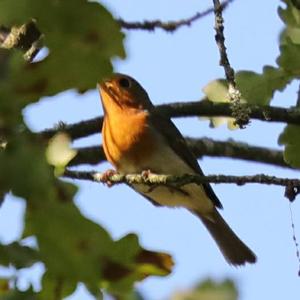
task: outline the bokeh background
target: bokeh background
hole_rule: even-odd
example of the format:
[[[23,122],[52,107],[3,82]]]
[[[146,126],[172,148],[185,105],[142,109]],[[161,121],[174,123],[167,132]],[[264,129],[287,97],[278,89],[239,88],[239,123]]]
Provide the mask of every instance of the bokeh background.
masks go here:
[[[105,227],[117,239],[130,232],[137,233],[143,246],[150,249],[165,251],[173,255],[176,263],[173,273],[166,278],[151,277],[136,286],[147,299],[155,300],[168,299],[173,292],[190,288],[200,280],[208,277],[218,280],[229,277],[236,281],[241,300],[266,299],[300,299],[300,279],[297,274],[299,268],[292,236],[290,207],[282,188],[262,185],[213,185],[214,189],[224,205],[223,215],[234,230],[257,253],[258,261],[256,265],[237,268],[228,266],[211,238],[197,219],[186,211],[179,209],[156,208],[126,186],[116,186],[110,189],[102,185],[89,182],[78,182],[80,189],[75,202],[84,215]],[[115,70],[135,77],[145,88],[155,104],[202,99],[202,88],[211,80],[224,77],[224,71],[219,65],[219,55],[214,38],[214,16],[210,15],[188,27],[181,28],[173,34],[158,30],[154,32],[138,31],[125,31],[127,59],[114,61]],[[235,0],[224,13],[226,43],[231,64],[237,70],[250,70],[261,72],[263,65],[275,65],[278,54],[278,39],[282,26],[276,11],[281,1]],[[57,95],[54,99],[47,98],[23,110],[27,123],[35,132],[52,126],[60,121],[71,123],[103,115],[98,93],[96,89],[81,95],[71,91]],[[101,2],[116,16],[129,21],[149,19],[176,20],[188,17],[211,6],[211,1],[154,0],[150,1],[130,0],[106,0]],[[197,118],[183,118],[173,120],[184,135],[196,137],[211,137],[219,140],[234,139],[261,146],[280,148],[277,144],[278,134],[283,130],[283,124],[269,124],[254,120],[246,129],[231,131],[225,126],[213,129],[209,127],[209,121]],[[244,175],[262,173],[286,177],[298,177],[299,173],[280,168],[235,160],[206,157],[199,162],[205,174],[221,174]],[[22,200],[8,195],[0,212],[0,241],[7,243],[20,237],[22,230],[22,219],[25,207]],[[283,93],[276,93],[272,105],[287,107],[295,104],[298,84],[294,82]],[[23,271],[23,280],[19,283],[25,287],[31,282],[38,288],[39,284],[38,278],[43,271],[43,266],[37,264],[28,271]],[[300,203],[298,198],[291,206],[296,228],[296,234],[300,240],[300,228],[299,215]],[[75,146],[101,144],[101,133],[75,142]],[[80,285],[77,293],[68,299],[85,300],[92,299]],[[109,164],[101,164],[96,168],[100,171],[110,168]],[[10,271],[0,269],[2,275]],[[87,170],[88,165],[81,168]]]

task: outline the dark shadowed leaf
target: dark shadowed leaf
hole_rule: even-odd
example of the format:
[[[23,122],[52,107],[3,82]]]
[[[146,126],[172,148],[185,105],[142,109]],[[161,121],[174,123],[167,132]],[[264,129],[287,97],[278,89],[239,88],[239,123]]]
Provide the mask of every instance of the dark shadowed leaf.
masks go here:
[[[38,261],[38,254],[37,250],[31,248],[26,246],[23,246],[16,242],[6,245],[0,245],[0,264],[6,266],[12,265],[17,268],[23,268],[31,266],[34,263]]]
[[[120,31],[119,25],[115,22],[111,14],[99,3],[82,0],[65,1],[61,0],[1,0],[0,5],[0,16],[1,24],[9,27],[22,25],[33,18],[37,21],[37,26],[44,35],[44,40],[50,54],[43,60],[37,63],[31,64],[23,62],[21,68],[19,59],[12,64],[11,89],[15,94],[23,98],[24,102],[38,100],[41,96],[52,95],[65,90],[73,88],[82,91],[95,87],[97,81],[108,75],[112,72],[111,58],[116,56],[124,57],[123,40],[123,35]]]
[[[284,154],[284,160],[290,165],[294,167],[300,167],[300,138],[299,140],[300,132],[300,126],[291,125],[287,125],[289,126],[286,126],[282,134],[280,135],[279,140],[279,144],[285,145]]]
[[[5,293],[4,292],[2,296],[1,294],[1,300],[39,300],[39,299],[36,293],[31,289],[30,289],[26,291],[10,290]]]

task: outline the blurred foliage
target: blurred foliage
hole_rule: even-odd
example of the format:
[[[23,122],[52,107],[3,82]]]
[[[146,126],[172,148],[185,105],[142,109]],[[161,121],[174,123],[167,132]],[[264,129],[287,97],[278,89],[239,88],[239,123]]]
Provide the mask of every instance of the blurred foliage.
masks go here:
[[[20,240],[7,245],[0,245],[0,264],[14,269],[16,278],[0,279],[0,298],[6,300],[62,299],[74,292],[79,282],[82,282],[95,298],[102,299],[102,289],[119,299],[130,300],[141,300],[142,296],[133,290],[134,283],[151,275],[164,276],[171,272],[173,264],[172,259],[168,254],[146,250],[140,246],[137,235],[129,234],[115,242],[106,230],[83,216],[73,202],[77,189],[74,185],[58,180],[55,174],[60,174],[74,153],[69,147],[69,138],[65,135],[58,135],[50,141],[46,141],[31,132],[23,121],[22,112],[24,107],[46,96],[52,96],[69,89],[75,89],[81,93],[93,87],[112,72],[111,59],[117,56],[124,59],[125,55],[123,44],[124,35],[109,11],[99,3],[85,0],[0,0],[0,25],[17,30],[29,22],[33,22],[42,34],[39,41],[43,47],[41,52],[45,54],[32,63],[25,61],[20,47],[9,51],[0,48],[0,205],[3,200],[5,193],[9,191],[26,201],[26,211],[24,219],[24,231]],[[280,54],[277,60],[277,67],[265,66],[261,74],[250,71],[241,71],[237,73],[237,83],[243,95],[243,101],[255,104],[268,105],[271,101],[275,92],[283,90],[289,82],[300,76],[300,11],[292,4],[298,1],[283,0],[287,7],[279,8],[279,14],[285,26],[280,37]],[[207,280],[190,291],[174,294],[171,299],[180,299],[231,300],[237,299],[237,292],[232,282],[215,283]],[[37,262],[43,263],[46,271],[41,280],[43,286],[40,292],[31,287],[24,291],[17,290],[18,270],[30,267]],[[280,138],[280,143],[285,144],[285,159],[289,164],[300,167],[299,126],[287,126]],[[226,81],[216,80],[204,87],[204,92],[211,101],[228,101]],[[24,246],[22,239],[33,235],[38,243],[35,248]],[[212,119],[215,126],[220,120]]]
[[[286,8],[279,8],[278,12],[281,19],[284,23],[285,27],[281,35],[280,44],[280,54],[276,62],[287,72],[295,78],[300,79],[300,12],[299,7],[295,6],[296,1],[282,0],[286,4]],[[300,130],[300,126],[291,125],[287,125],[279,138],[279,144],[285,145],[284,156],[285,161],[292,166],[296,167],[300,167],[300,144],[299,140]],[[298,98],[297,105],[300,110],[300,100]],[[298,97],[300,97],[299,93]]]
[[[123,36],[118,25],[114,20],[111,14],[99,3],[80,0],[65,1],[61,0],[0,0],[0,22],[7,27],[19,26],[33,19],[37,20],[37,25],[44,37],[45,46],[49,51],[49,55],[40,62],[28,65],[22,58],[12,58],[9,79],[11,96],[20,100],[25,104],[38,100],[42,96],[50,96],[65,90],[75,88],[81,92],[95,87],[97,81],[112,72],[112,65],[110,59],[115,56],[124,57]]]
[[[173,294],[166,298],[170,300],[238,300],[238,291],[234,282],[230,279],[226,279],[220,282],[215,281],[210,279],[205,279],[197,284],[195,287],[187,289],[181,290],[175,290]],[[148,300],[147,295],[144,295],[134,290],[131,294],[121,300]]]
[[[62,170],[75,153],[69,149],[69,138],[63,134],[58,135],[48,142],[34,134],[26,127],[22,117],[22,110],[25,106],[42,98],[73,88],[81,92],[95,87],[97,82],[112,72],[111,59],[116,56],[124,57],[123,34],[110,13],[99,3],[82,0],[0,0],[0,25],[18,30],[24,24],[33,19],[39,30],[43,35],[44,53],[46,48],[48,52],[46,57],[32,63],[26,62],[23,57],[21,51],[0,49],[0,137],[1,141],[0,158],[0,181],[1,201],[6,190],[10,191],[15,195],[26,200],[26,211],[22,238],[30,236],[36,237],[38,247],[34,248],[22,245],[22,241],[0,246],[0,265],[15,268],[18,277],[17,270],[29,267],[36,262],[43,262],[46,271],[42,278],[42,290],[38,292],[30,288],[26,291],[19,291],[14,283],[17,279],[4,279],[0,284],[1,299],[62,299],[74,292],[79,281],[84,283],[88,290],[98,299],[102,298],[101,288],[114,295],[130,295],[134,283],[151,275],[163,276],[169,274],[173,265],[171,257],[167,254],[145,250],[140,245],[136,235],[130,234],[117,241],[113,240],[105,229],[84,217],[73,202],[77,189],[74,185],[58,180],[54,173],[54,168]]]
[[[29,247],[20,245],[17,241],[7,245],[0,245],[0,264],[7,267],[11,265],[15,266],[17,268],[24,268],[29,267],[34,263],[38,261],[39,257],[38,251]]]
[[[49,164],[54,166],[55,168],[55,174],[58,176],[62,175],[68,163],[76,156],[77,152],[77,151],[71,148],[71,140],[68,135],[62,132],[60,132],[56,134],[49,140],[48,145],[46,149],[46,157]]]
[[[234,283],[232,280],[225,280],[222,282],[216,282],[212,280],[208,279],[198,284],[195,288],[190,290],[176,293],[172,296],[170,300],[238,300],[238,293]]]

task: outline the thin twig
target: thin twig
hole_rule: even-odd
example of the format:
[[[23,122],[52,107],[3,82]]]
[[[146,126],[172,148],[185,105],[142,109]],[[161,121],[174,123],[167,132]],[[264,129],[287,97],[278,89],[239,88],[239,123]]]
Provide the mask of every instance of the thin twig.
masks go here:
[[[300,259],[299,244],[297,240],[296,233],[295,225],[294,221],[292,208],[291,205],[293,204],[289,203],[290,214],[290,218],[292,230],[292,237],[296,251],[296,255],[298,262],[298,275],[300,278]]]
[[[227,103],[217,103],[209,101],[198,101],[196,102],[181,102],[159,105],[155,109],[153,113],[158,112],[170,117],[175,117],[214,116],[231,117],[232,113],[230,105]],[[242,104],[247,109],[248,107],[251,111],[250,116],[253,119],[270,122],[282,122],[290,124],[300,125],[300,110],[296,108],[284,108],[278,107]],[[52,129],[48,129],[41,132],[38,134],[47,139],[50,138],[58,132],[63,131],[69,135],[72,140],[76,139],[100,132],[102,127],[103,117],[100,117],[68,125],[63,123],[62,123],[57,127]]]
[[[300,180],[298,179],[282,178],[260,174],[249,176],[240,176],[218,175],[203,176],[197,175],[185,174],[181,176],[155,174],[151,173],[146,175],[140,174],[129,174],[125,175],[116,173],[108,176],[106,173],[101,173],[93,171],[73,171],[67,169],[63,175],[65,177],[74,179],[87,180],[96,182],[109,183],[110,185],[124,183],[132,185],[133,184],[145,184],[151,187],[154,187],[160,185],[164,185],[180,187],[191,183],[195,183],[200,185],[204,183],[213,183],[218,184],[222,183],[242,185],[250,183],[253,183],[282,186],[284,187],[288,186],[292,186],[296,188],[300,188]]]
[[[186,139],[187,143],[197,158],[200,158],[204,156],[221,157],[225,157],[263,163],[281,167],[294,169],[291,166],[287,165],[283,158],[283,153],[279,150],[255,146],[240,142],[230,139],[226,141],[219,141],[208,138],[191,138],[187,137]],[[93,165],[98,164],[106,160],[103,149],[101,145],[86,147],[76,148],[77,155],[70,161],[69,166],[77,166],[81,164],[88,164]]]
[[[216,30],[215,39],[219,50],[220,56],[220,65],[223,66],[225,72],[226,80],[228,81],[229,87],[234,89],[236,88],[235,75],[234,69],[231,66],[228,58],[226,46],[225,45],[224,26],[223,24],[224,22],[222,14],[222,7],[219,0],[213,0],[214,5],[215,19],[215,32]]]
[[[215,32],[216,30],[215,39],[219,50],[220,56],[220,65],[224,68],[226,79],[228,83],[228,93],[231,101],[232,113],[232,117],[235,118],[235,122],[240,128],[244,128],[249,122],[249,116],[250,110],[240,105],[241,103],[241,94],[236,85],[235,76],[235,71],[231,66],[228,58],[227,51],[225,44],[224,27],[224,20],[222,14],[223,9],[221,4],[219,0],[213,0],[215,17]]]
[[[122,28],[130,30],[135,29],[153,31],[158,28],[164,30],[168,32],[172,32],[178,29],[183,26],[191,26],[192,23],[214,12],[214,8],[212,7],[202,12],[198,12],[194,15],[189,18],[176,21],[171,21],[165,22],[158,20],[138,22],[131,22],[125,21],[122,19],[117,19],[117,21]],[[235,0],[225,0],[221,5],[222,9],[225,9],[230,3],[234,1]]]
[[[299,80],[299,85],[297,95],[297,97],[296,105],[299,109],[300,105],[300,82]]]

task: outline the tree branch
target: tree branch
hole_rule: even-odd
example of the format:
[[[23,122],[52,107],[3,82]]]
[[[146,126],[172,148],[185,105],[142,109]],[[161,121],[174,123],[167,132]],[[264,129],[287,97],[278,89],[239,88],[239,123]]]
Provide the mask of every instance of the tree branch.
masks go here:
[[[153,31],[158,28],[164,30],[168,32],[173,32],[183,26],[191,26],[192,23],[214,12],[214,8],[212,7],[202,12],[198,12],[194,15],[189,18],[180,20],[178,21],[173,21],[163,22],[159,20],[139,22],[129,22],[125,21],[122,19],[117,19],[117,21],[122,28],[125,29],[130,30],[135,29]],[[225,9],[230,3],[234,1],[235,0],[225,0],[221,5],[222,9]]]
[[[299,85],[297,95],[296,107],[298,107],[299,109],[300,105],[300,82],[299,80]]]
[[[222,141],[218,141],[208,138],[191,138],[187,137],[186,140],[188,145],[198,159],[204,156],[221,157],[225,157],[263,163],[281,167],[289,168],[294,169],[285,163],[282,151],[250,145],[249,144],[232,140]],[[101,145],[94,146],[74,149],[77,151],[77,155],[70,161],[69,166],[77,166],[83,164],[95,165],[106,160],[103,149]]]
[[[231,105],[227,103],[219,103],[208,101],[198,101],[196,102],[181,102],[159,105],[154,109],[154,113],[157,112],[162,113],[169,117],[187,117],[204,116],[209,117],[213,116],[228,117],[232,117]],[[270,122],[282,122],[290,124],[300,125],[300,108],[285,108],[270,106],[264,106],[248,104],[240,104],[250,111],[250,117],[253,119]],[[50,138],[58,132],[63,131],[67,133],[73,140],[76,139],[100,132],[102,127],[103,117],[100,117],[69,125],[61,123],[55,129],[48,129],[39,133],[43,137],[47,139]]]
[[[27,23],[19,27],[13,27],[10,29],[0,25],[0,48],[9,49],[16,48],[21,50],[25,53],[24,57],[27,61],[31,62],[35,56],[39,51],[41,47],[40,43],[41,33],[37,27],[35,22],[36,21],[32,20]]]
[[[215,28],[214,26],[216,32],[215,37],[216,43],[218,47],[220,55],[220,65],[224,68],[226,79],[228,83],[228,92],[231,103],[232,117],[235,118],[235,122],[240,128],[244,128],[249,122],[250,117],[249,116],[250,111],[243,106],[241,106],[241,94],[236,85],[235,76],[235,71],[231,66],[228,58],[227,51],[225,44],[224,27],[224,20],[222,14],[223,9],[221,4],[219,0],[213,0],[215,17]]]
[[[181,176],[153,174],[151,173],[146,175],[140,174],[131,174],[123,175],[118,173],[110,175],[93,171],[86,172],[84,171],[73,171],[66,169],[62,177],[74,179],[87,180],[96,182],[109,183],[109,185],[116,184],[125,183],[130,185],[135,184],[146,184],[152,189],[160,185],[164,185],[181,187],[187,184],[194,183],[200,185],[204,183],[214,183],[218,184],[222,183],[242,185],[249,183],[254,183],[272,185],[282,186],[289,190],[289,194],[285,193],[285,194],[292,202],[300,191],[300,180],[298,179],[281,178],[273,176],[268,176],[263,174],[259,174],[250,176],[237,176],[215,175],[205,176],[186,174]],[[291,190],[293,190],[294,194],[291,194]]]

